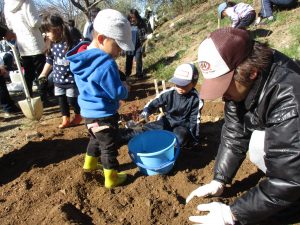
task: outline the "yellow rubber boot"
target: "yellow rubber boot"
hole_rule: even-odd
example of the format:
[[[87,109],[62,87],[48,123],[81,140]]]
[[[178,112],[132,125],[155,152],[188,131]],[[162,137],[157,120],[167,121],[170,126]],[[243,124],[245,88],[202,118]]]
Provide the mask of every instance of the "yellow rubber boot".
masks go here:
[[[103,169],[103,167],[98,161],[98,157],[96,157],[90,156],[86,154],[85,157],[85,159],[83,167],[84,170],[92,171],[93,170]]]
[[[112,169],[104,169],[105,185],[105,187],[109,189],[118,186],[126,181],[127,175],[127,174],[120,172],[119,174],[116,170]]]

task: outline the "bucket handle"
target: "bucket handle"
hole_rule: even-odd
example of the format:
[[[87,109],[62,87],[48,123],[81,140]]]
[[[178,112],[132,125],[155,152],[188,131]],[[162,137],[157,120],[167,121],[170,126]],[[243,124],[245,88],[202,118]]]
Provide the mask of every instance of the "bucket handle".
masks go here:
[[[141,168],[150,170],[157,171],[161,170],[161,169],[166,167],[172,164],[174,164],[178,157],[180,152],[180,148],[179,143],[176,137],[176,143],[175,154],[173,160],[170,160],[170,161],[163,164],[158,167],[156,167],[146,166],[138,162],[136,162],[136,165]]]

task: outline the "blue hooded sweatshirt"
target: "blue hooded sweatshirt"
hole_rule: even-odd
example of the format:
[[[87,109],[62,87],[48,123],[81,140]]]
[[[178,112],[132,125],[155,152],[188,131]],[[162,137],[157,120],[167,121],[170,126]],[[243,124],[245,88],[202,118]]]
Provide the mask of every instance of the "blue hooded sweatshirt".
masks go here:
[[[126,88],[122,84],[119,74],[118,67],[114,59],[108,54],[98,48],[86,49],[89,43],[87,42],[82,42],[65,54],[70,63],[70,70],[74,75],[75,81],[79,90],[78,103],[81,109],[81,115],[85,118],[101,118],[111,116],[117,113],[119,106],[119,100],[127,98],[128,92]]]

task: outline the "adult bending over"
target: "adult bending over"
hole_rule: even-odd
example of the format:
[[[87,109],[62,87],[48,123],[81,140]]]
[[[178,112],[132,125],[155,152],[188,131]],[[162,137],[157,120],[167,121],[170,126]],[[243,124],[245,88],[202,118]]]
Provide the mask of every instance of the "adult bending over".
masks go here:
[[[275,219],[282,224],[290,219],[296,221],[300,210],[300,140],[299,136],[300,128],[300,67],[288,57],[264,44],[251,40],[247,31],[233,28],[224,28],[212,32],[209,37],[200,44],[198,54],[199,65],[204,77],[204,81],[200,93],[202,99],[215,99],[223,96],[225,103],[225,122],[222,129],[221,140],[215,164],[213,181],[195,190],[186,198],[187,203],[195,196],[217,196],[221,195],[226,184],[230,184],[246,156],[247,150],[249,149],[250,160],[256,164],[266,175],[256,186],[245,193],[229,206],[215,202],[198,206],[198,210],[211,211],[207,216],[193,216],[188,219],[199,224],[234,224],[236,220],[242,224],[256,223],[266,219]]]
[[[25,79],[30,93],[32,96],[32,90],[33,82],[41,72],[45,63],[46,59],[43,51],[45,47],[44,40],[41,33],[39,29],[41,25],[41,21],[34,3],[32,0],[4,0],[4,12],[7,25],[9,29],[13,30],[17,37],[17,46],[20,53],[24,69],[25,75],[24,73]],[[39,91],[41,96],[41,100],[45,103],[47,102],[47,83],[39,86]]]

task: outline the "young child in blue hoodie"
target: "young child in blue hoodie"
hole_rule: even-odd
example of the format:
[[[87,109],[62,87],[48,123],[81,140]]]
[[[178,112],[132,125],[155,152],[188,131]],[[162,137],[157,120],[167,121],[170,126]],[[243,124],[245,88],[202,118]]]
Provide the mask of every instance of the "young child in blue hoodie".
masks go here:
[[[70,68],[74,75],[80,93],[78,100],[81,110],[81,114],[85,119],[85,123],[90,135],[90,140],[88,145],[83,168],[86,170],[94,170],[99,168],[98,159],[100,157],[104,172],[105,184],[105,188],[112,188],[125,182],[127,175],[117,171],[119,164],[117,159],[118,151],[118,135],[119,131],[118,124],[119,116],[118,112],[119,106],[119,100],[127,98],[128,92],[127,87],[124,86],[121,80],[115,58],[119,56],[121,50],[130,51],[134,49],[131,38],[130,22],[120,12],[110,9],[104,9],[98,13],[94,21],[93,39],[91,43],[87,42],[82,42],[66,54],[67,58],[70,62]]]

